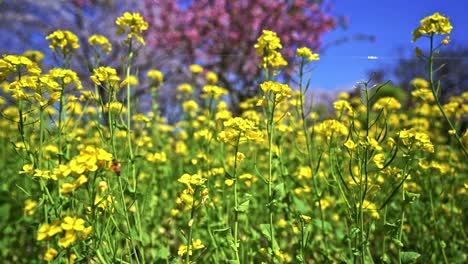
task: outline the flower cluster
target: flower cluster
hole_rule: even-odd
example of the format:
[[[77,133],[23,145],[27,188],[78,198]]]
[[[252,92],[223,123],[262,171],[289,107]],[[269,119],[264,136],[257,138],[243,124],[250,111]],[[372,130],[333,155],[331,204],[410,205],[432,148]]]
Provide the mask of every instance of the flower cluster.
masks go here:
[[[412,42],[414,42],[422,36],[425,35],[439,34],[440,35],[450,34],[453,28],[449,20],[449,18],[444,16],[437,12],[436,11],[433,15],[426,17],[422,19],[418,28],[413,31],[413,37]]]
[[[315,53],[312,53],[312,52],[309,48],[305,47],[301,47],[296,50],[296,57],[299,57],[306,60],[308,62],[316,61],[320,59],[319,54]]]
[[[127,35],[127,41],[131,41],[134,38],[143,45],[146,45],[144,38],[142,36],[142,32],[148,29],[148,23],[144,21],[143,17],[138,13],[133,13],[125,12],[124,14],[116,19],[116,24],[118,25],[118,29],[117,34],[120,35],[124,34],[127,30],[129,31]]]
[[[282,84],[277,82],[271,81],[267,81],[260,84],[260,87],[266,96],[271,93],[274,94],[276,103],[281,101],[285,98],[290,97],[292,93],[292,89],[286,84]]]
[[[279,38],[275,32],[267,30],[263,30],[262,35],[258,38],[256,43],[254,46],[258,55],[262,56],[262,60],[261,64],[260,64],[262,68],[266,68],[270,67],[274,69],[279,67],[288,65],[287,61],[283,57],[279,51],[276,50],[283,48]]]
[[[74,50],[78,49],[80,46],[78,38],[73,32],[65,30],[57,30],[47,36],[46,39],[50,41],[49,47],[54,51],[57,52],[61,52],[65,55],[70,53]]]
[[[98,68],[93,70],[94,74],[90,77],[93,82],[97,85],[101,86],[105,86],[107,85],[113,87],[120,81],[120,77],[117,75],[117,71],[114,68],[102,66]]]
[[[102,35],[94,34],[96,35],[93,35],[88,38],[88,42],[91,46],[96,48],[99,47],[107,54],[109,54],[112,50],[112,45],[106,37]]]
[[[64,233],[64,235],[57,241],[57,245],[62,248],[67,248],[74,244],[78,239],[85,240],[88,238],[92,230],[92,226],[85,226],[85,220],[81,218],[67,216],[62,219],[58,219],[51,223],[46,223],[41,225],[38,230],[36,239],[40,241],[53,239],[56,235]],[[53,260],[56,256],[58,252],[53,248],[49,248],[43,257],[44,260],[49,261]]]
[[[239,117],[234,117],[224,122],[225,129],[218,134],[217,139],[222,142],[228,142],[233,143],[239,140],[239,143],[250,141],[255,142],[263,142],[263,133],[259,131],[253,122],[249,120]]]
[[[434,146],[431,141],[429,135],[425,133],[416,131],[411,129],[409,130],[404,129],[399,132],[399,137],[402,141],[404,145],[411,149],[413,146],[421,149],[426,152],[430,152],[430,153],[434,152]]]

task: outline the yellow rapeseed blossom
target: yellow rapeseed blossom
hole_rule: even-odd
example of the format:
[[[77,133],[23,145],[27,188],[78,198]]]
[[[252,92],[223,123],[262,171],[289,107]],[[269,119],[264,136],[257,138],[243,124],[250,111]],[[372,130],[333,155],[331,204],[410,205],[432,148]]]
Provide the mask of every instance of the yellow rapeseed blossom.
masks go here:
[[[380,109],[389,110],[397,110],[401,108],[401,105],[396,98],[392,97],[381,97],[383,98],[379,98],[374,104],[372,108],[374,110],[382,110]]]
[[[320,59],[319,56],[319,54],[313,53],[312,52],[309,48],[305,47],[301,47],[296,50],[296,57],[299,57],[304,59],[308,62],[316,61]]]
[[[117,71],[114,68],[102,66],[98,68],[93,70],[93,75],[90,77],[93,82],[97,85],[104,86],[108,85],[110,86],[114,86],[120,81],[120,77],[117,75]]]
[[[29,199],[27,199],[24,204],[24,214],[29,216],[33,215],[38,204],[36,201]]]
[[[263,140],[263,134],[260,132],[252,121],[239,117],[234,117],[224,122],[225,129],[219,133],[217,137],[218,141],[225,142],[235,143],[238,138],[240,143],[247,142],[247,141],[260,142]]]
[[[225,89],[221,87],[214,85],[205,85],[202,89],[202,91],[201,98],[205,98],[205,99],[209,98],[213,98],[214,100],[218,100],[221,96],[229,94],[227,93],[229,92]]]
[[[218,81],[218,75],[215,73],[211,71],[207,72],[205,76],[207,83],[213,85],[217,83]]]
[[[112,50],[112,45],[106,37],[102,35],[94,34],[96,35],[93,35],[88,38],[88,42],[91,46],[95,48],[99,47],[107,54],[109,54]]]
[[[72,89],[76,90],[80,90],[83,88],[80,80],[76,72],[73,71],[68,69],[56,68],[54,68],[49,71],[49,74],[52,78],[61,80],[62,81],[64,85],[68,85],[73,84]]]
[[[63,231],[60,225],[60,221],[57,220],[52,223],[48,224],[45,224],[41,225],[38,231],[37,235],[37,239],[38,241],[50,239],[51,238],[57,234],[61,233]]]
[[[41,63],[43,59],[46,56],[43,53],[37,50],[28,50],[24,52],[23,55],[24,56],[30,59],[36,63]]]
[[[191,85],[187,83],[184,83],[182,84],[177,87],[177,91],[184,94],[188,95],[192,93],[193,89]]]
[[[281,54],[277,50],[282,48],[279,38],[275,32],[268,30],[263,30],[262,35],[258,38],[256,43],[254,46],[258,55],[262,56],[262,62],[260,63],[261,67],[266,68],[270,67],[273,68],[277,68],[282,66],[286,66],[288,64]]]
[[[65,30],[57,30],[47,36],[46,39],[50,41],[49,47],[54,51],[57,52],[61,52],[66,55],[70,53],[74,50],[79,48],[80,46],[78,38],[73,32]]]
[[[203,67],[197,64],[191,64],[189,67],[190,72],[194,73],[195,74],[199,74],[203,72]]]
[[[260,84],[260,87],[266,96],[267,95],[272,92],[275,96],[275,101],[279,102],[285,98],[290,97],[292,93],[292,89],[286,84],[282,84],[278,82],[271,81],[267,81]]]
[[[139,81],[137,77],[133,75],[130,75],[121,82],[120,87],[124,87],[128,85],[129,83],[130,85],[131,86],[135,86],[139,85]]]
[[[45,252],[43,256],[43,260],[50,262],[51,261],[57,256],[58,252],[58,251],[53,248],[48,248],[46,252]]]
[[[191,244],[190,251],[189,250],[188,254],[191,255],[193,254],[192,250],[193,251],[205,248],[205,246],[201,241],[200,239],[194,239]],[[179,256],[183,256],[183,255],[187,254],[187,245],[184,244],[179,246],[178,253]]]
[[[73,217],[68,216],[64,218],[62,223],[61,226],[62,229],[68,231],[68,230],[83,231],[85,227],[84,226],[85,221],[83,219],[74,217]]]
[[[142,36],[142,32],[148,29],[148,23],[144,21],[143,17],[138,13],[133,13],[125,12],[124,14],[116,19],[116,23],[118,26],[117,34],[122,35],[128,31],[127,36],[127,41],[131,41],[135,37],[137,41],[144,45],[146,44],[144,39]]]
[[[424,18],[420,21],[420,26],[412,32],[413,36],[412,42],[414,42],[422,36],[425,35],[440,34],[438,35],[450,34],[453,28],[449,20],[449,18],[444,16],[437,12],[432,15]]]
[[[147,75],[151,80],[159,85],[163,83],[164,79],[164,76],[162,72],[158,70],[149,70],[147,73]]]

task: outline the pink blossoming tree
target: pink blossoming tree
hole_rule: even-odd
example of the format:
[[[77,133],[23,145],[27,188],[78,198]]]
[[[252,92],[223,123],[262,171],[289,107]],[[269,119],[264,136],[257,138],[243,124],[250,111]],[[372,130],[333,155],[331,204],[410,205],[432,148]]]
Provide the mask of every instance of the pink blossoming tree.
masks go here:
[[[331,4],[316,0],[241,0],[237,1],[219,0],[175,1],[171,0],[145,0],[146,19],[150,25],[146,38],[149,45],[165,53],[178,57],[183,64],[198,63],[219,75],[220,84],[229,90],[234,97],[232,98],[234,104],[253,95],[256,81],[262,73],[258,66],[259,58],[255,53],[254,44],[264,28],[275,31],[282,40],[283,48],[282,52],[284,57],[291,61],[294,57],[295,49],[300,46],[306,46],[315,51],[319,50],[321,36],[335,27],[337,23],[337,19],[329,14],[332,8]],[[285,69],[286,75],[289,69]]]

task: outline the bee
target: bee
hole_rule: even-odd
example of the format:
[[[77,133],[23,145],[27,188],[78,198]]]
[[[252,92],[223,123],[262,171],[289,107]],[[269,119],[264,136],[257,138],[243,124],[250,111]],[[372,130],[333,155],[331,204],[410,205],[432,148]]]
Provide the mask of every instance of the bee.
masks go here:
[[[120,162],[116,159],[113,159],[112,162],[111,169],[115,172],[117,176],[120,176],[121,172],[121,166]]]

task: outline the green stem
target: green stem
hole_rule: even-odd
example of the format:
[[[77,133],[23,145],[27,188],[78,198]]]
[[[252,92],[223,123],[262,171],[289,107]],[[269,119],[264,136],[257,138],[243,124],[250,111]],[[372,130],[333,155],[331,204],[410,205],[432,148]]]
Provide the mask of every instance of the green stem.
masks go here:
[[[440,112],[450,127],[450,129],[454,131],[454,135],[464,154],[468,159],[468,149],[466,148],[457,132],[455,127],[447,115],[441,104],[439,96],[437,93],[434,83],[433,69],[434,51],[434,36],[433,32],[430,36],[430,44],[429,65],[428,73],[429,77],[429,81],[432,93],[434,97],[436,104],[438,107]]]

